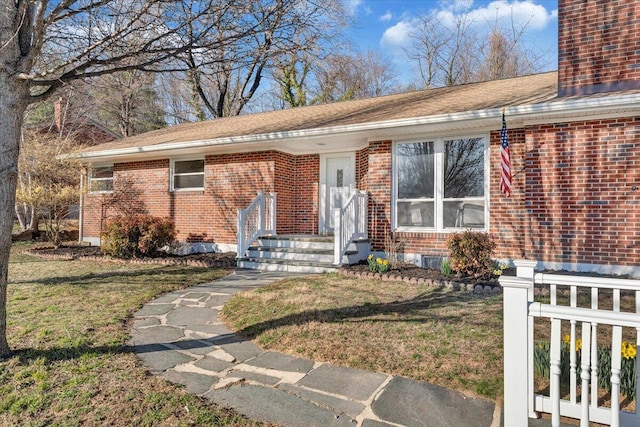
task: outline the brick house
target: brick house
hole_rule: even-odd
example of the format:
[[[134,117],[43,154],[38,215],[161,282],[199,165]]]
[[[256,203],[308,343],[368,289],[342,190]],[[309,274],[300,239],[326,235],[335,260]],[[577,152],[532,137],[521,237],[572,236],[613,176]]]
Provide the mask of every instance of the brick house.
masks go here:
[[[329,244],[323,250],[333,252],[324,265],[354,261],[346,256],[359,250],[359,257],[368,255],[368,246],[344,245],[344,241],[370,242],[372,251],[383,252],[391,240],[403,243],[404,258],[417,263],[433,262],[446,254],[446,242],[451,233],[471,228],[491,233],[498,242],[497,256],[502,259],[525,258],[539,260],[545,268],[640,274],[640,50],[640,6],[636,2],[559,0],[559,71],[555,72],[324,105],[261,113],[175,126],[86,149],[80,157],[90,167],[84,183],[94,190],[84,195],[81,239],[97,243],[104,218],[116,212],[103,202],[118,183],[126,183],[121,193],[145,212],[174,219],[181,240],[210,249],[239,250],[248,263],[291,257],[283,247],[304,246],[313,235]],[[510,198],[499,192],[501,109],[505,108],[513,174],[513,189]],[[265,214],[254,232],[284,237],[253,240],[244,226],[238,234],[238,210],[251,205],[256,209],[243,216]],[[298,257],[319,261],[308,248],[299,250]],[[239,233],[251,241],[238,241]]]

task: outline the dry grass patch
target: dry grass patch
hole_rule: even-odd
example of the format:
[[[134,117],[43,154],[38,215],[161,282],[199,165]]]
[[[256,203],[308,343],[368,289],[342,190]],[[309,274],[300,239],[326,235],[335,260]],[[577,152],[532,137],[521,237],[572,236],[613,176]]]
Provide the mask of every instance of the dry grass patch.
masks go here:
[[[217,425],[258,425],[239,416],[231,411],[219,408],[149,373],[125,345],[129,337],[130,326],[127,319],[145,302],[162,293],[219,278],[229,271],[179,266],[129,265],[80,261],[47,261],[19,253],[28,246],[15,244],[11,255],[8,294],[8,340],[15,354],[0,363],[0,426],[90,426],[95,425],[144,426]]]
[[[432,288],[422,285],[347,278],[336,275],[322,275],[286,280],[262,288],[236,295],[224,307],[224,317],[231,326],[264,348],[276,350],[321,361],[408,377],[492,398],[502,395],[502,296],[478,297],[470,293]]]

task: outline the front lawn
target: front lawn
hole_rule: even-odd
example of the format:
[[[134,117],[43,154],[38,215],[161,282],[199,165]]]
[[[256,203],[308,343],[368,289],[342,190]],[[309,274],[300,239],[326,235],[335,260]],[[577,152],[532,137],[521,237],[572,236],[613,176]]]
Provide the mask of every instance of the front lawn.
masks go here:
[[[224,317],[231,326],[263,347],[321,361],[408,377],[495,399],[502,395],[503,379],[503,350],[502,295],[478,296],[471,293],[435,288],[424,285],[373,279],[347,278],[333,274],[285,280],[266,287],[235,295],[224,307]]]
[[[0,426],[33,426],[56,425],[63,426],[120,425],[154,426],[195,425],[257,425],[228,410],[221,409],[149,373],[125,345],[129,337],[129,318],[143,303],[165,292],[216,279],[226,274],[228,270],[179,266],[135,265],[82,261],[48,261],[19,253],[29,246],[15,243],[11,253],[8,294],[8,338],[15,355],[0,363]]]

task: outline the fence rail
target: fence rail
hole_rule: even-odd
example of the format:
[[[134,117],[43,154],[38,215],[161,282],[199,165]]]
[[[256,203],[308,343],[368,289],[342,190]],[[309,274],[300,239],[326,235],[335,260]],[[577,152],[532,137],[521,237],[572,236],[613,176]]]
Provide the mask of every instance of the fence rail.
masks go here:
[[[238,210],[237,251],[237,257],[242,258],[245,256],[250,244],[260,236],[276,234],[276,193],[264,193],[261,190],[247,208]]]
[[[534,273],[535,261],[516,261],[517,277],[501,277],[500,282],[503,288],[504,324],[505,427],[527,426],[527,417],[537,417],[540,412],[551,413],[552,426],[559,426],[561,416],[579,419],[582,427],[589,426],[593,422],[614,426],[630,427],[640,425],[639,395],[635,393],[635,412],[620,410],[623,328],[628,336],[635,336],[635,343],[624,344],[635,348],[635,359],[629,363],[635,364],[635,384],[631,393],[637,390],[640,379],[638,364],[638,352],[640,344],[640,280]],[[534,388],[534,360],[536,351],[534,321],[546,322],[550,330],[549,349],[549,395],[538,394]],[[610,382],[609,404],[606,408],[599,401],[599,381],[606,379]],[[602,347],[611,359],[603,373],[598,368]],[[542,289],[548,293],[548,302],[534,301],[535,289]],[[563,376],[568,376],[568,398],[561,396],[561,383]],[[621,309],[622,296],[627,300],[625,310]],[[610,331],[610,338],[601,338]],[[563,370],[568,364],[568,375]],[[564,337],[562,330],[569,331]],[[628,353],[624,357],[631,360]]]
[[[342,208],[336,208],[333,210],[334,236],[334,265],[342,265],[342,259],[351,243],[357,239],[363,239],[367,238],[367,193],[364,191],[354,191],[347,200]]]

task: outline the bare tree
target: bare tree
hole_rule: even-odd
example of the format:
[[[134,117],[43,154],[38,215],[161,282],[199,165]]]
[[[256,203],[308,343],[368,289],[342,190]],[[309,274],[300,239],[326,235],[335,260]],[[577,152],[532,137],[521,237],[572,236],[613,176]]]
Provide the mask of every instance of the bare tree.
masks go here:
[[[392,62],[385,59],[381,54],[371,51],[367,51],[363,53],[347,54],[334,54],[319,62],[313,70],[315,78],[316,86],[311,90],[314,96],[311,102],[317,104],[379,96],[388,94],[398,90],[396,79],[397,75]]]
[[[436,11],[422,17],[420,23],[410,35],[412,45],[404,51],[415,66],[416,73],[426,88],[448,86],[486,80],[511,77],[532,73],[542,69],[542,54],[536,54],[532,49],[525,49],[522,43],[522,37],[531,21],[516,25],[512,16],[509,29],[500,28],[497,20],[490,25],[490,32],[486,36],[478,31],[478,23],[471,20],[469,15],[464,12],[452,15],[453,21],[442,20]]]
[[[151,71],[166,70],[169,61],[187,52],[223,51],[227,46],[260,30],[262,21],[235,20],[242,2],[211,0],[63,0],[55,2],[44,0],[14,0],[3,2],[0,8],[0,115],[0,358],[7,356],[9,351],[6,335],[6,298],[8,265],[16,188],[21,129],[26,108],[30,103],[48,98],[61,86],[76,80],[136,69]],[[268,12],[266,18],[271,18],[279,12],[275,9]],[[207,36],[214,28],[218,37]],[[214,57],[209,62],[214,64],[220,58]],[[175,60],[170,66],[178,69]]]
[[[254,23],[260,29],[233,43],[226,43],[222,49],[204,51],[191,49],[180,57],[188,69],[184,76],[189,84],[189,98],[197,120],[238,115],[255,95],[267,71],[273,68],[275,63],[284,56],[302,54],[316,50],[322,42],[326,42],[336,38],[337,33],[345,24],[342,2],[335,0],[260,0],[246,3],[245,7],[236,17],[236,21]],[[214,41],[226,36],[224,31],[211,31],[208,36]]]

